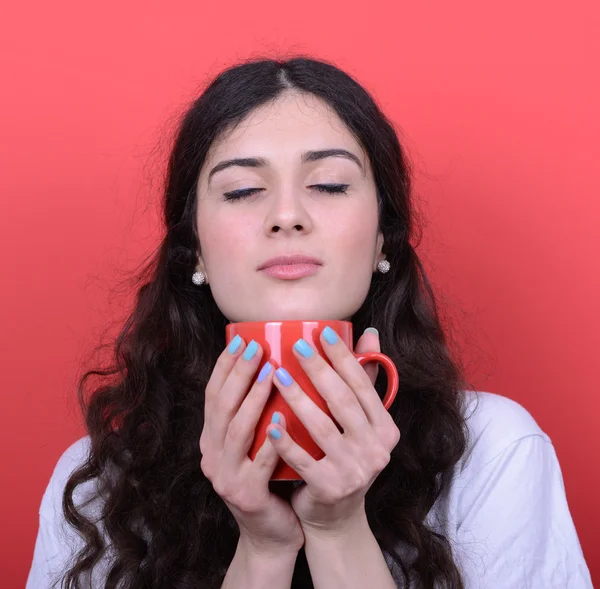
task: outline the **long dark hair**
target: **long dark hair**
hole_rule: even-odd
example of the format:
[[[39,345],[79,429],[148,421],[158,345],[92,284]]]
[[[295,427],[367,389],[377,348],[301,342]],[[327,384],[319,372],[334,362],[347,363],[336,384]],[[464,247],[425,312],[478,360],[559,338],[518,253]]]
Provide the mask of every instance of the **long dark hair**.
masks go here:
[[[81,587],[80,580],[110,550],[114,556],[105,587],[192,589],[220,587],[235,552],[240,532],[234,518],[201,471],[199,441],[203,425],[204,390],[217,357],[225,346],[225,320],[207,287],[196,287],[191,281],[200,248],[195,218],[197,178],[212,142],[254,110],[289,89],[313,94],[327,102],[345,123],[370,157],[379,201],[379,217],[391,270],[385,275],[374,273],[368,296],[352,319],[356,339],[369,325],[379,329],[382,350],[394,360],[400,375],[400,390],[390,410],[402,434],[389,463],[366,494],[366,513],[376,539],[401,572],[406,586],[460,588],[464,586],[448,540],[425,523],[426,516],[444,488],[467,444],[462,392],[466,384],[460,362],[451,355],[432,288],[411,242],[416,231],[410,166],[393,126],[364,88],[348,74],[324,61],[298,56],[289,60],[255,59],[233,66],[216,77],[180,119],[169,159],[164,190],[164,236],[154,255],[140,273],[134,308],[119,333],[108,367],[86,371],[78,382],[78,398],[92,445],[86,462],[69,477],[61,503],[66,520],[80,532],[86,544],[62,579],[64,588]],[[109,546],[95,523],[78,510],[72,497],[77,486],[94,479],[103,498],[101,518]],[[303,549],[297,558],[292,587],[313,587]],[[375,386],[381,394],[386,383],[382,373]],[[87,397],[90,381],[96,383]]]

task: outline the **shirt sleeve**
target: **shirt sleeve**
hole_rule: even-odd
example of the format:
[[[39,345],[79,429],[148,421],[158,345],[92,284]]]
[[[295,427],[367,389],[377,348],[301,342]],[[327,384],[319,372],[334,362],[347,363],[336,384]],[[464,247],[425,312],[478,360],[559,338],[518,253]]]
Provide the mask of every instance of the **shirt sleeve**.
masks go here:
[[[60,589],[65,571],[72,565],[77,553],[83,546],[83,542],[76,532],[65,519],[62,510],[62,499],[66,482],[72,472],[81,462],[89,445],[87,438],[81,438],[69,447],[58,460],[44,492],[39,507],[39,523],[31,565],[27,580],[25,589]],[[82,497],[87,498],[79,488],[74,497],[75,504],[79,504]],[[91,488],[89,483],[86,488]]]
[[[593,589],[589,571],[584,558],[567,502],[562,475],[553,444],[546,435],[532,434],[516,440],[464,482],[457,494],[456,548],[455,553],[468,589]]]
[[[59,584],[54,585],[55,581],[59,581],[58,576],[61,572],[59,568],[64,565],[62,555],[63,551],[54,531],[52,523],[46,519],[43,515],[39,515],[39,526],[35,544],[34,552],[31,566],[27,580],[25,589],[49,589],[52,587],[59,587]]]

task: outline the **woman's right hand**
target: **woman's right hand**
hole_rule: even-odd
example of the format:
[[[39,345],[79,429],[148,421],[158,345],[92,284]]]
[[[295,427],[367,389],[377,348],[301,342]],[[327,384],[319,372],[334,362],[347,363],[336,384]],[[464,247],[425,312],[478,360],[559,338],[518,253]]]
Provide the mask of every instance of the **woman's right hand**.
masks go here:
[[[247,345],[240,337],[239,345],[232,354],[229,347],[222,352],[213,370],[205,391],[204,426],[200,439],[201,467],[204,474],[211,482],[216,493],[223,499],[235,518],[240,529],[240,540],[258,554],[276,554],[284,550],[299,551],[304,543],[304,535],[298,519],[289,503],[269,490],[269,480],[280,457],[267,437],[252,461],[248,456],[257,424],[272,389],[273,368],[262,382],[252,381],[260,362],[263,352],[262,347],[254,341]],[[247,358],[253,349],[257,350],[249,360],[244,357],[244,352],[248,350]]]

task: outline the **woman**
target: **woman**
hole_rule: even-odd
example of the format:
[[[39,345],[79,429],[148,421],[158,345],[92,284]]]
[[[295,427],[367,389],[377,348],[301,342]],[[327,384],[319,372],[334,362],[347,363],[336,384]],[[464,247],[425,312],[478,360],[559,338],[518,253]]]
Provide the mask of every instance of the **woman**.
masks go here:
[[[133,311],[117,341],[113,367],[84,374],[79,391],[89,433],[61,456],[41,503],[39,533],[27,589],[49,587],[54,580],[70,588],[91,577],[93,587],[162,588],[416,587],[475,588],[586,588],[592,586],[565,497],[560,469],[551,441],[521,406],[499,395],[469,391],[457,363],[450,356],[429,283],[409,238],[413,231],[409,168],[393,127],[359,83],[330,64],[302,57],[286,61],[260,60],[240,64],[220,74],[191,107],[181,122],[169,162],[164,205],[165,236],[155,259],[149,265]],[[329,393],[337,396],[360,423],[352,435],[341,435],[318,408],[308,406],[282,373],[256,373],[263,351],[255,342],[237,341],[225,347],[226,323],[284,319],[348,319],[353,323],[358,351],[383,350],[399,368],[401,388],[389,412],[373,408],[384,382],[367,366],[370,381],[333,332],[320,335],[334,365],[327,374]],[[328,436],[332,450],[321,462],[306,463],[277,415],[254,462],[246,456],[255,425],[273,383],[295,409],[302,411],[315,435]],[[259,271],[265,259],[293,253],[319,258],[318,272],[299,278]],[[279,457],[303,473],[303,485],[268,482]],[[295,352],[312,379],[324,364],[319,354]],[[90,376],[106,378],[86,401],[83,392]],[[360,391],[345,382],[361,382]]]

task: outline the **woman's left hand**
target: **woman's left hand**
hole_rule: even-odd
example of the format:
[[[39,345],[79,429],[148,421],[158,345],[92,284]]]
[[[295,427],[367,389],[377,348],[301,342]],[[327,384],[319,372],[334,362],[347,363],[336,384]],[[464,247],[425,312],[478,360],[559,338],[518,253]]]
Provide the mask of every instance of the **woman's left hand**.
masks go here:
[[[326,328],[319,338],[331,365],[309,344],[299,344],[307,358],[294,347],[294,353],[313,384],[327,403],[330,412],[343,429],[342,434],[334,422],[306,395],[295,381],[285,385],[279,377],[280,371],[275,372],[274,383],[293,412],[304,425],[315,442],[325,452],[325,457],[317,461],[291,439],[286,431],[284,419],[277,425],[269,425],[268,432],[276,428],[282,435],[279,439],[269,438],[283,460],[299,473],[306,484],[295,489],[291,497],[291,504],[305,532],[337,532],[365,517],[364,498],[372,483],[389,462],[391,451],[400,440],[400,432],[373,385],[377,374],[377,366],[369,364],[363,368],[345,344],[334,331]],[[358,341],[355,352],[380,351],[379,339],[376,333],[365,332]]]

